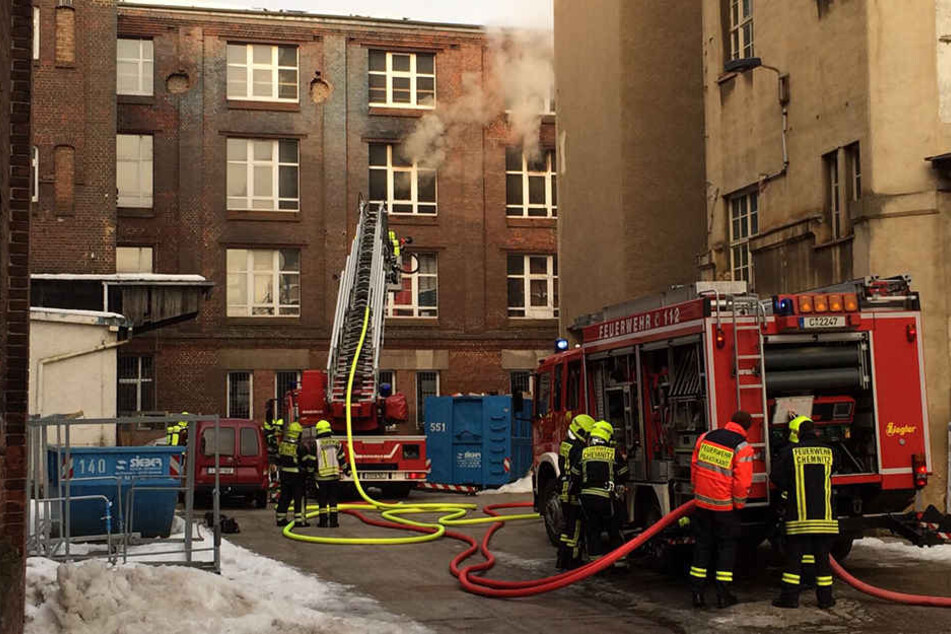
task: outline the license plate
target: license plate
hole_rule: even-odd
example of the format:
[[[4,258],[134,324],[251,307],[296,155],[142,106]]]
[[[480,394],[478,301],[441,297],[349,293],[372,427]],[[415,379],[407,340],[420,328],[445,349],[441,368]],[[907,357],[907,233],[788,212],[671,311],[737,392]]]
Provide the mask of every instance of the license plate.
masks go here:
[[[843,328],[847,326],[846,316],[813,316],[809,317],[800,317],[800,327],[804,329],[816,329],[839,328]]]
[[[217,471],[221,475],[227,475],[234,474],[234,467],[222,467]],[[215,474],[216,470],[216,467],[210,467],[206,470],[208,474]]]
[[[359,480],[381,480],[386,479],[387,474],[382,472],[363,472],[359,473]]]

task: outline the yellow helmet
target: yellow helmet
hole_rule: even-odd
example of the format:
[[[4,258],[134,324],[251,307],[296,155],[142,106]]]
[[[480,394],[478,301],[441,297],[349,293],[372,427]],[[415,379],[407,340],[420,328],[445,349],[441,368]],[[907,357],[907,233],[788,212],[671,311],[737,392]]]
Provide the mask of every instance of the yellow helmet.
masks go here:
[[[793,443],[799,443],[799,432],[801,424],[807,421],[811,421],[811,417],[800,415],[791,420],[788,425],[789,435],[789,441]]]
[[[319,434],[332,432],[332,428],[331,423],[326,420],[320,420],[315,427],[317,433]]]
[[[594,418],[586,414],[579,414],[573,418],[569,426],[569,430],[576,436],[582,438],[588,435],[595,424]]]
[[[597,438],[602,440],[605,442],[611,442],[612,434],[604,427],[596,424],[590,433],[591,438]]]
[[[614,428],[608,421],[602,420],[594,424],[594,429],[601,429],[605,431],[608,435],[609,439],[613,437],[614,433]]]

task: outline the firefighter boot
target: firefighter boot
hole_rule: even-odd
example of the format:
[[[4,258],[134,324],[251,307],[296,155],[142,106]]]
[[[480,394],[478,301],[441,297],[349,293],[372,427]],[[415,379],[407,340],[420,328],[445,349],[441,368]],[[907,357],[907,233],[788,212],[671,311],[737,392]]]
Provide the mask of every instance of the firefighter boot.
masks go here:
[[[705,597],[703,591],[699,590],[692,590],[692,603],[693,607],[698,609],[702,609],[706,607]]]
[[[295,515],[294,524],[294,528],[304,528],[310,526],[309,521],[308,523],[303,515]]]
[[[324,528],[328,527],[328,514],[327,509],[321,508],[319,514],[318,528]]]
[[[329,517],[329,528],[335,528],[339,527],[338,514],[335,509],[330,512]]]
[[[724,609],[732,606],[738,603],[738,599],[731,591],[729,586],[730,584],[726,582],[718,581],[716,585],[717,597],[717,607],[720,609]]]
[[[829,582],[829,585],[819,585],[816,590],[818,605],[819,609],[829,609],[835,606],[836,602],[832,594],[831,582],[831,578],[828,578]]]
[[[276,526],[278,527],[282,527],[286,526],[289,522],[289,521],[286,516],[284,517],[277,517],[276,520]]]

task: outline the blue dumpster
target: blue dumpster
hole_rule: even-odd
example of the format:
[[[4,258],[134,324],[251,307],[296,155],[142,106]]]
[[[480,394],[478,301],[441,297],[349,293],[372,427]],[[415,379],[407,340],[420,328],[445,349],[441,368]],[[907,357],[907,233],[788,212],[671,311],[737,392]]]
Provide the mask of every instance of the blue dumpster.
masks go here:
[[[61,474],[70,478],[70,497],[102,495],[111,501],[112,533],[123,532],[131,520],[131,532],[141,533],[143,537],[167,536],[170,532],[183,472],[185,447],[146,446],[142,447],[75,447],[71,449],[69,461],[67,465],[65,449],[53,447],[48,450],[47,464],[50,486],[47,497],[57,497]],[[70,535],[75,536],[105,535],[107,531],[103,501],[99,499],[73,500],[70,504]],[[53,517],[58,517],[61,504],[53,502],[51,506]],[[65,496],[65,483],[62,491]]]
[[[425,407],[425,429],[427,440],[427,455],[431,462],[430,482],[443,484],[472,485],[484,488],[497,487],[523,477],[531,467],[532,457],[531,432],[531,402],[527,399],[514,399],[510,396],[443,396],[426,398]]]

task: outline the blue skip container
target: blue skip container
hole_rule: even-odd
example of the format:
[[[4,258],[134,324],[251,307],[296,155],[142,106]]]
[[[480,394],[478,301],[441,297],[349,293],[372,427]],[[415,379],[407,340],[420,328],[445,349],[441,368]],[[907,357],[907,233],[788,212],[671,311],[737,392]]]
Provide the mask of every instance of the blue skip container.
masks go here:
[[[530,470],[532,460],[531,415],[531,401],[510,396],[443,396],[427,398],[425,404],[425,431],[427,439],[427,456],[431,461],[431,471],[427,481],[440,484],[471,485],[486,488],[497,487],[521,478]]]
[[[73,447],[67,464],[65,450],[52,447],[48,450],[47,463],[50,485],[47,497],[56,497],[61,476],[69,473],[71,497],[95,495],[103,495],[111,501],[112,534],[121,533],[126,529],[127,522],[131,522],[131,532],[139,533],[144,537],[167,537],[170,532],[182,480],[185,447],[146,446],[142,447]],[[97,536],[106,534],[105,503],[100,499],[72,500],[69,507],[71,536]],[[53,517],[58,518],[62,504],[54,502],[51,507]]]

